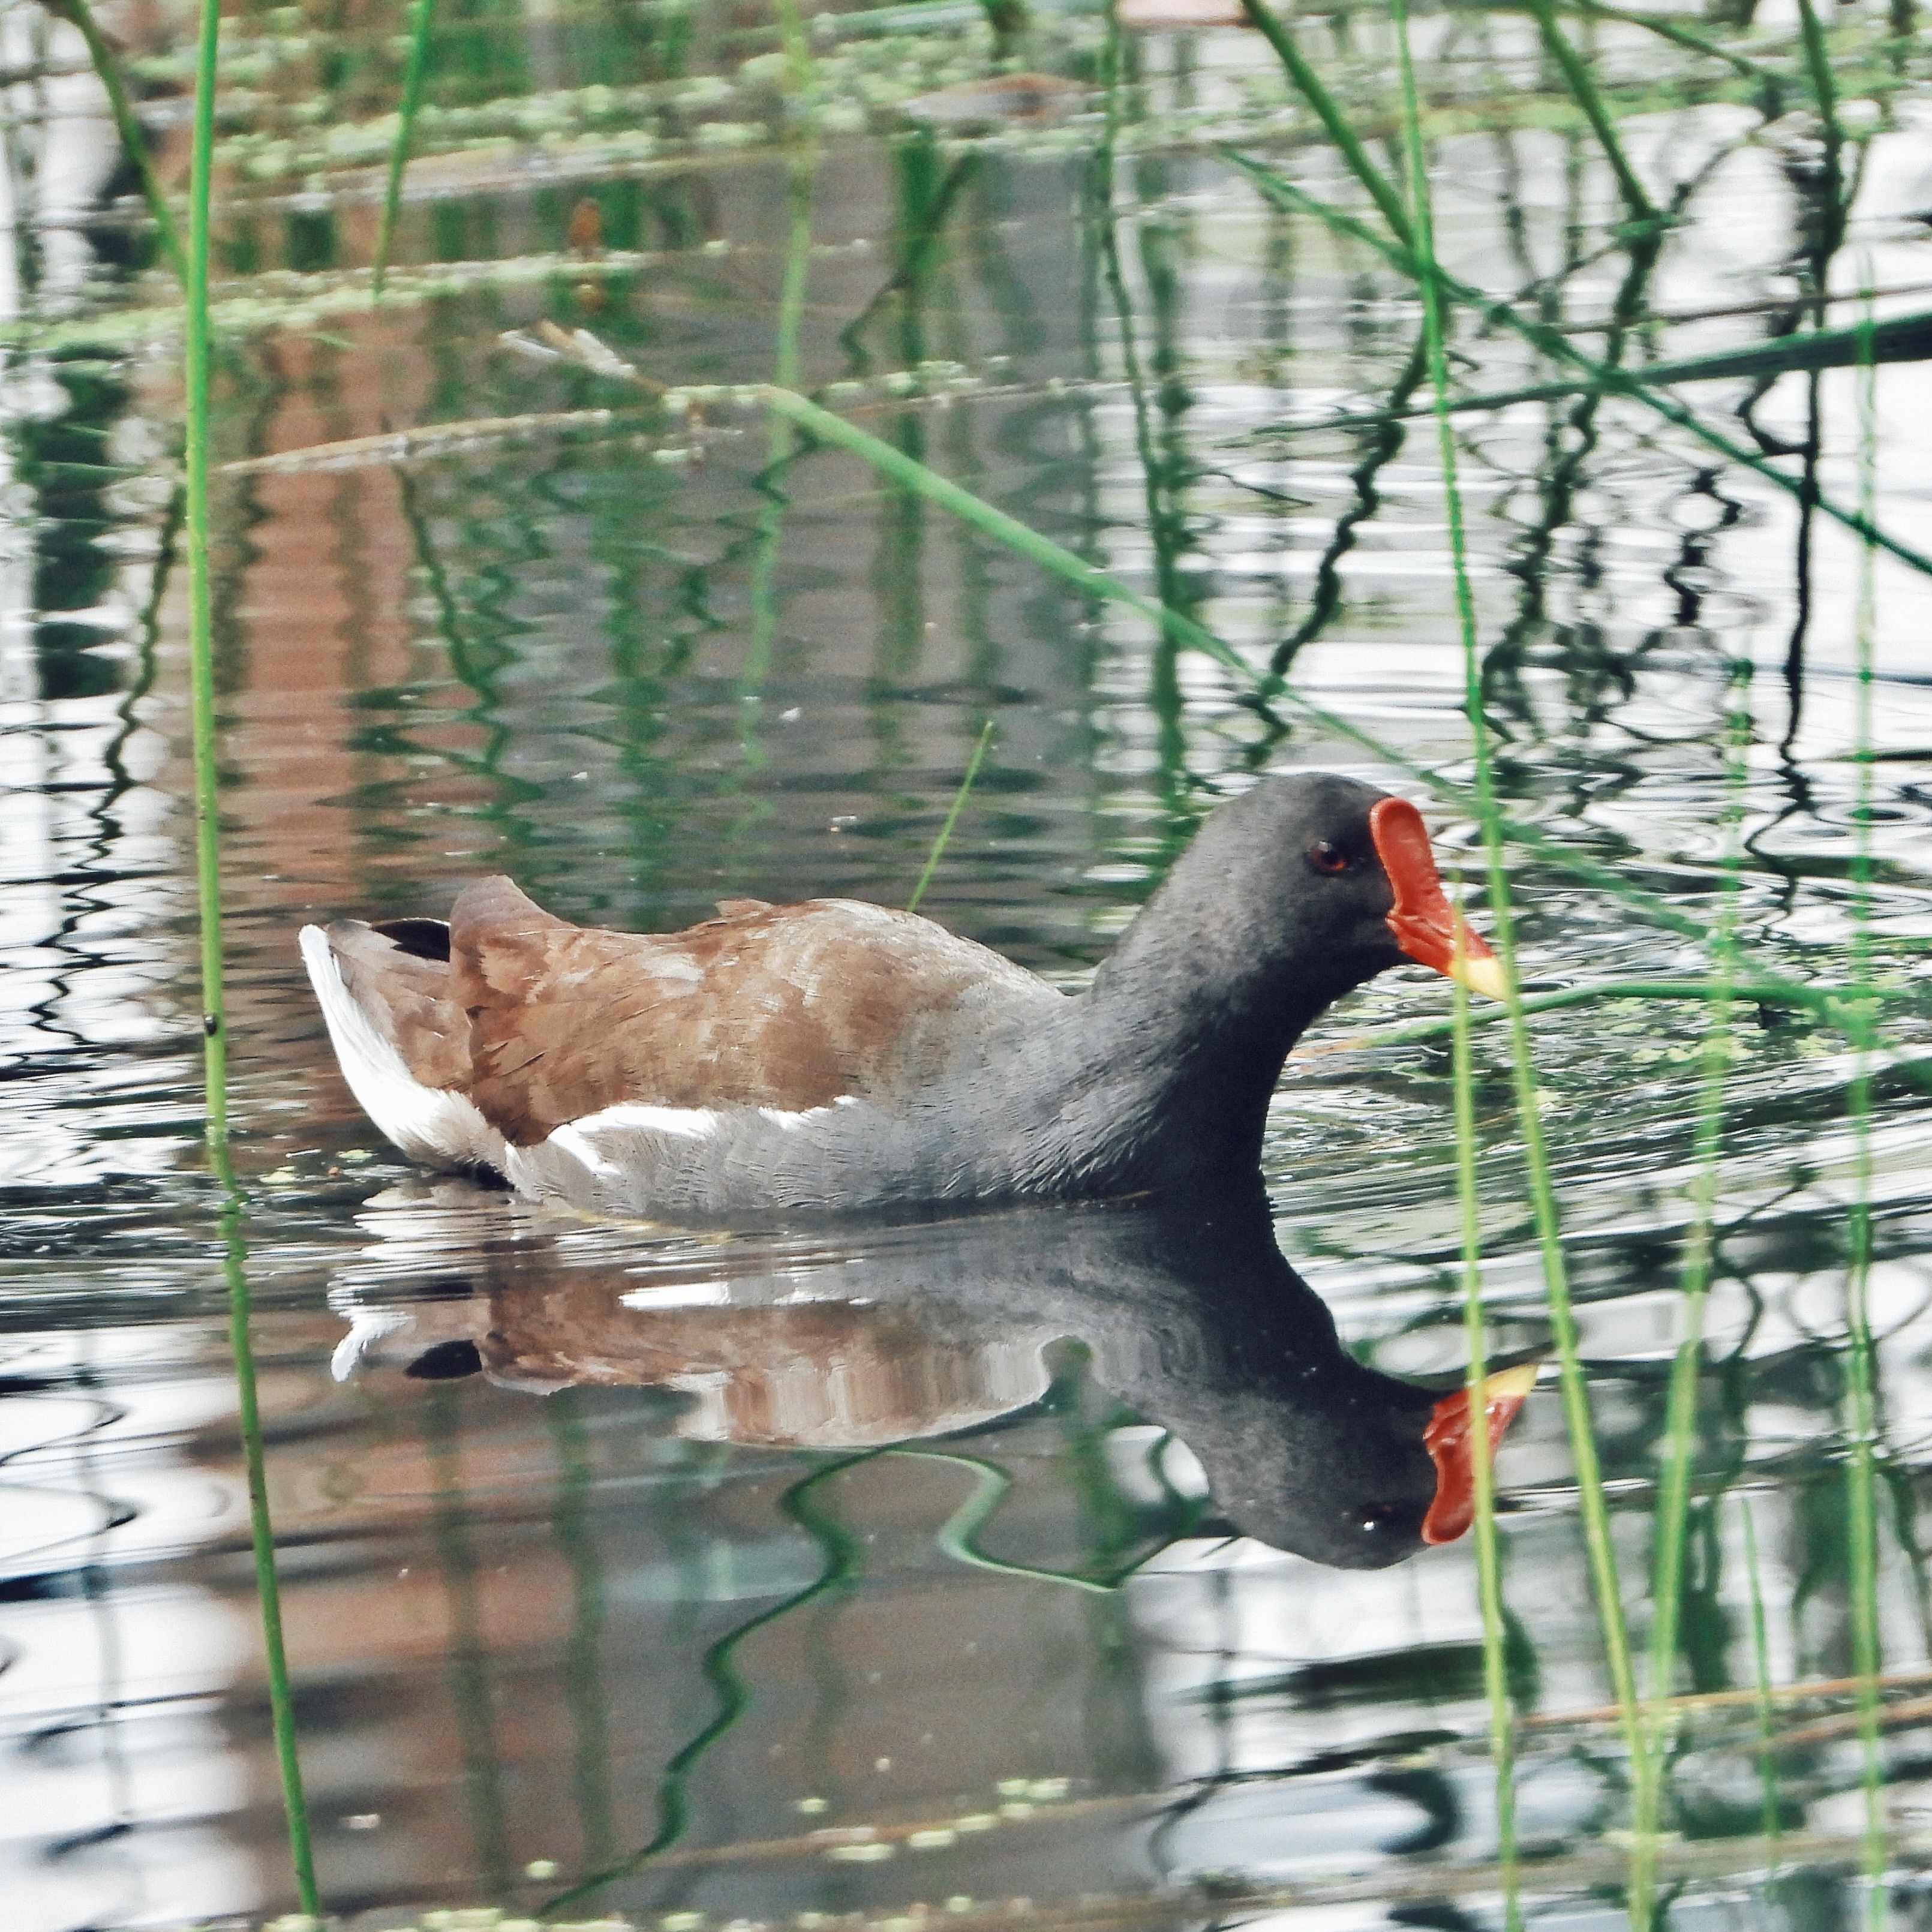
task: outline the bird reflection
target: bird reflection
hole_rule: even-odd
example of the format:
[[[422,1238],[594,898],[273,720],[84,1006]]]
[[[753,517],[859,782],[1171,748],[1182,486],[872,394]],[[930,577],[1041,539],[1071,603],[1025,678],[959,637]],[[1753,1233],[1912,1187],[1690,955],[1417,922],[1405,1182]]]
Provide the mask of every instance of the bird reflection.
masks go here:
[[[1034,1209],[868,1232],[862,1239],[807,1243],[740,1239],[601,1252],[590,1237],[520,1207],[513,1210],[525,1238],[452,1245],[415,1214],[340,1277],[332,1299],[352,1324],[335,1358],[339,1376],[382,1360],[422,1379],[481,1375],[502,1387],[541,1394],[583,1385],[652,1387],[683,1397],[675,1430],[691,1440],[820,1450],[860,1450],[973,1431],[1023,1411],[1047,1394],[1055,1344],[1084,1344],[1095,1381],[1128,1407],[1180,1439],[1200,1462],[1221,1515],[1240,1534],[1333,1567],[1381,1568],[1463,1533],[1473,1512],[1473,1475],[1467,1396],[1389,1376],[1359,1363],[1342,1346],[1330,1311],[1282,1257],[1260,1190],[1208,1202],[1144,1202]],[[1534,1374],[1520,1368],[1491,1378],[1484,1407],[1491,1442],[1499,1438]]]

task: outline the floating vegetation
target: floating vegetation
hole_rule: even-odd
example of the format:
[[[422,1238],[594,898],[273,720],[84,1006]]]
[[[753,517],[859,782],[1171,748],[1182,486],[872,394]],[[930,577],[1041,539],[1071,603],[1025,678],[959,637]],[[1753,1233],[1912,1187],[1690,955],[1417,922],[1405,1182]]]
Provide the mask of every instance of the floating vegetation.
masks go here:
[[[378,295],[371,270],[322,272],[277,270],[242,283],[216,283],[212,288],[208,327],[217,338],[275,332],[298,334],[346,317],[365,316],[378,304],[403,310],[480,289],[548,284],[566,278],[574,284],[592,284],[669,266],[701,268],[720,260],[727,251],[703,249],[688,256],[609,250],[592,260],[560,254],[388,271]],[[185,326],[185,309],[170,305],[108,310],[87,317],[44,323],[23,322],[0,325],[0,339],[38,354],[64,356],[84,349],[142,352],[161,349],[178,337]]]

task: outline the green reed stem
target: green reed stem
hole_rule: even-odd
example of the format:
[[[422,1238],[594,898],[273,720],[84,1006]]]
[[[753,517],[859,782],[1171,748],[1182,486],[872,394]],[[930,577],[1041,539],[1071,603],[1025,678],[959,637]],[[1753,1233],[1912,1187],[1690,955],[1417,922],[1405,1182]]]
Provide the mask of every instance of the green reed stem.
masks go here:
[[[1757,1726],[1763,1835],[1773,1850],[1767,1888],[1768,1895],[1776,1898],[1778,1858],[1775,1850],[1782,1828],[1778,1772],[1773,1742],[1774,1713],[1766,1611],[1754,1520],[1748,1497],[1740,1500],[1751,1624],[1756,1716]]]
[[[1724,746],[1725,784],[1720,822],[1724,844],[1719,913],[1713,928],[1708,1011],[1700,1053],[1699,1103],[1694,1145],[1695,1171],[1689,1191],[1691,1214],[1680,1259],[1678,1282],[1684,1334],[1672,1364],[1666,1410],[1663,1470],[1654,1530],[1652,1630],[1646,1744],[1649,1773],[1641,1790],[1648,1808],[1634,1822],[1647,1865],[1654,1872],[1670,1714],[1665,1707],[1674,1688],[1706,1311],[1714,1257],[1726,1077],[1736,1051],[1732,1034],[1738,964],[1736,928],[1747,766],[1754,719],[1741,694],[1748,690],[1752,666],[1740,658],[1730,666]]]
[[[298,1753],[266,1477],[242,1222],[244,1206],[232,1166],[230,1143],[222,932],[218,765],[214,672],[210,512],[212,332],[209,310],[212,163],[220,22],[219,0],[202,0],[197,43],[185,282],[184,532],[189,577],[190,694],[206,1102],[205,1137],[210,1168],[221,1194],[219,1218],[250,1514],[251,1546],[263,1638],[272,1727],[298,1896],[303,1911],[314,1916],[320,1910]]]
[[[120,142],[140,176],[143,197],[155,225],[162,250],[177,278],[186,281],[188,266],[181,237],[153,163],[151,148],[129,96],[116,53],[98,26],[86,0],[47,0],[48,10],[74,26],[82,35],[95,73],[106,92]]]
[[[1484,840],[1490,914],[1506,980],[1514,1087],[1531,1201],[1558,1360],[1564,1407],[1575,1466],[1591,1573],[1615,1700],[1619,1708],[1637,1797],[1644,1798],[1647,1772],[1634,1673],[1562,1246],[1560,1222],[1542,1129],[1540,1095],[1517,980],[1514,919],[1482,693],[1482,669],[1453,430],[1446,408],[1449,381],[1442,290],[1435,271],[1430,200],[1405,0],[1391,0],[1402,111],[1403,140],[1416,256],[1423,266],[1424,331],[1432,387],[1438,399],[1437,430],[1474,759],[1477,808]],[[1638,1888],[1633,1886],[1633,1919],[1640,1928],[1648,1919]]]
[[[970,794],[994,734],[995,722],[989,718],[983,726],[947,815],[939,832],[905,909],[915,913],[942,860]]]
[[[399,107],[397,132],[391,152],[373,262],[372,296],[381,296],[400,212],[402,182],[410,150],[414,124],[420,109],[430,63],[436,0],[415,0],[412,9],[411,40]]]
[[[186,284],[184,521],[190,583],[190,686],[208,1141],[211,1149],[226,1149],[228,1133],[222,946],[218,784],[213,664],[209,497],[212,344],[208,322],[210,161],[219,16],[218,0],[202,0],[194,116],[190,202],[190,248]]]
[[[1859,1065],[1848,1097],[1852,1132],[1855,1198],[1849,1219],[1850,1265],[1847,1280],[1847,1552],[1854,1673],[1860,1680],[1857,1702],[1865,1808],[1864,1864],[1870,1932],[1883,1932],[1887,1921],[1878,1680],[1882,1663],[1878,1592],[1876,1376],[1869,1311],[1869,1286],[1874,1246],[1871,1053],[1875,1041],[1869,1021],[1854,1038]],[[1855,615],[1855,833],[1852,869],[1852,977],[1855,989],[1869,986],[1872,970],[1874,742],[1875,592],[1873,553],[1868,543],[1861,555]],[[1875,496],[1876,443],[1876,370],[1868,357],[1859,369],[1857,392],[1862,499],[1868,502]]]
[[[1819,197],[1828,210],[1810,245],[1812,272],[1808,279],[1815,283],[1822,277],[1823,265],[1843,242],[1846,213],[1846,187],[1844,171],[1844,130],[1839,118],[1838,89],[1826,35],[1813,0],[1798,0],[1807,75],[1824,128],[1822,176]]]
[[[1732,694],[1725,736],[1726,783],[1720,822],[1724,844],[1719,915],[1713,928],[1706,1028],[1700,1051],[1699,1102],[1694,1146],[1696,1171],[1689,1190],[1692,1216],[1685,1234],[1678,1275],[1684,1334],[1673,1362],[1666,1410],[1664,1462],[1654,1532],[1654,1607],[1648,1688],[1652,1703],[1670,1698],[1673,1688],[1704,1317],[1712,1267],[1726,1078],[1735,1053],[1731,1029],[1737,998],[1737,911],[1746,766],[1753,720],[1738,696],[1748,688],[1751,664],[1742,658],[1732,664],[1727,689]]]
[[[1424,265],[1408,245],[1390,243],[1364,223],[1304,190],[1234,148],[1219,149],[1223,159],[1249,177],[1264,195],[1280,206],[1309,214],[1376,252],[1400,272],[1420,283],[1426,279],[1454,302],[1469,307],[1488,323],[1514,331],[1550,357],[1586,373],[1591,384],[1640,402],[1762,480],[1816,509],[1921,572],[1932,576],[1932,557],[1879,528],[1867,512],[1850,510],[1813,491],[1801,476],[1790,476],[1702,420],[1693,410],[1648,386],[1644,372],[1604,364],[1579,351],[1562,333],[1518,314],[1511,305],[1448,275],[1433,260]],[[1359,176],[1366,188],[1379,176],[1367,163],[1371,172]]]
[[[1742,55],[1687,29],[1670,16],[1635,12],[1596,0],[1564,0],[1564,9],[1585,16],[1636,26],[1688,50],[1723,62],[1746,77],[1776,81],[1780,78],[1774,71]]]
[[[1595,135],[1614,175],[1629,217],[1634,221],[1654,223],[1659,215],[1625,155],[1610,117],[1592,78],[1558,22],[1550,0],[1526,0],[1546,47]]]
[[[1392,232],[1406,248],[1414,239],[1408,214],[1394,187],[1370,159],[1342,109],[1299,50],[1293,37],[1263,0],[1241,0],[1244,13],[1264,38],[1363,186],[1375,202]]]
[[[816,66],[800,0],[775,0],[784,63],[786,91],[800,104],[808,98],[816,79]]]
[[[1504,1900],[1504,1932],[1520,1932],[1521,1910],[1518,1884],[1512,1713],[1492,1454],[1486,1421],[1486,1337],[1482,1296],[1480,1202],[1478,1187],[1470,1001],[1468,989],[1458,982],[1453,987],[1453,1077],[1464,1322],[1468,1357],[1466,1374],[1475,1510],[1474,1531],[1497,1822],[1498,1857]]]
[[[1841,138],[1837,112],[1838,94],[1829,50],[1814,0],[1797,0],[1808,77],[1820,115],[1834,136]]]

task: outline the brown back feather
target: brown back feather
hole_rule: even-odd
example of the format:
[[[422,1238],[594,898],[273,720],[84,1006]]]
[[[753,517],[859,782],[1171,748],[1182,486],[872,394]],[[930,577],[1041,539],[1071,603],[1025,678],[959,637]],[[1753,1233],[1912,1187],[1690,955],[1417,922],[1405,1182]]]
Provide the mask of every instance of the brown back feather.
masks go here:
[[[538,909],[506,878],[491,878],[466,888],[452,910],[449,994],[469,1019],[468,1093],[488,1119],[514,1143],[530,1145],[566,1123],[624,1101],[692,1109],[738,1104],[802,1110],[848,1095],[886,1102],[941,1075],[973,1054],[989,1006],[998,1013],[1058,1006],[1059,995],[1000,956],[916,916],[848,901],[814,901],[784,908],[730,901],[728,915],[670,935],[638,935],[575,927]]]

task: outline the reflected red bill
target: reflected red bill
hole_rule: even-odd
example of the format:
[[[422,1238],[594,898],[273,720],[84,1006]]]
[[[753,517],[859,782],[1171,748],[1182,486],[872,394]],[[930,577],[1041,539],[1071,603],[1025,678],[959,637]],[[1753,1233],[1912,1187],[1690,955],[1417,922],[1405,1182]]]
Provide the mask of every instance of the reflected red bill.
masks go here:
[[[1466,1534],[1474,1519],[1475,1477],[1469,1391],[1466,1387],[1437,1402],[1422,1438],[1437,1468],[1436,1493],[1420,1528],[1423,1541],[1431,1545],[1449,1543]],[[1482,1387],[1488,1444],[1492,1456],[1536,1379],[1538,1366],[1529,1363],[1487,1376]]]

